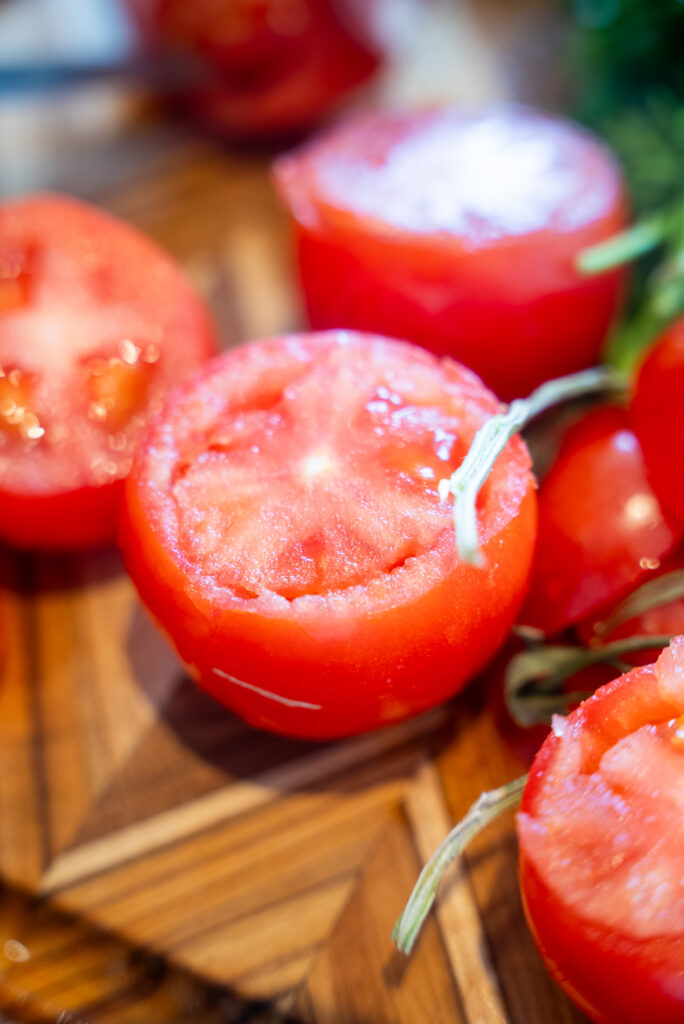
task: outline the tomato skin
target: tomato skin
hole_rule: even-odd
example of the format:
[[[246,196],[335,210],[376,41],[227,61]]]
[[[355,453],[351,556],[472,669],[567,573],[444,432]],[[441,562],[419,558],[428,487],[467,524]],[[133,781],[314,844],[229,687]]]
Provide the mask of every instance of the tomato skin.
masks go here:
[[[175,263],[140,232],[103,212],[68,197],[45,195],[18,199],[0,206],[0,538],[18,548],[82,550],[114,541],[123,481],[142,419],[160,403],[162,392],[217,351],[217,339],[208,313]],[[18,429],[5,412],[13,407],[15,397],[45,429],[38,441],[21,443]],[[13,277],[12,260],[21,268],[16,282]]]
[[[576,623],[622,595],[647,578],[676,545],[682,532],[679,522],[660,506],[648,480],[644,458],[625,411],[615,407],[602,407],[591,412],[567,431],[556,461],[539,488],[539,532],[530,589],[519,620],[552,635]]]
[[[546,132],[563,130],[577,148],[587,146],[596,165],[593,176],[604,183],[611,196],[604,209],[583,223],[560,229],[551,221],[527,230],[497,227],[494,237],[479,238],[477,222],[455,230],[451,226],[400,227],[383,219],[383,209],[374,214],[366,196],[364,210],[355,207],[354,177],[349,173],[349,201],[326,195],[316,171],[334,169],[357,147],[360,165],[389,162],[400,145],[423,126],[427,132],[438,113],[366,116],[351,120],[299,151],[276,162],[276,181],[293,218],[297,260],[309,322],[314,330],[345,326],[407,339],[439,354],[449,354],[474,370],[505,401],[526,394],[542,382],[593,365],[618,306],[626,277],[621,270],[594,277],[582,277],[573,265],[581,251],[625,227],[626,204],[619,175],[610,154],[571,125],[512,107],[509,123],[538,130],[542,140]],[[477,115],[485,125],[503,116],[494,109]],[[426,200],[431,186],[432,166],[426,170]],[[491,167],[485,166],[482,175],[491,178]],[[586,191],[595,186],[589,176]]]
[[[127,4],[151,45],[185,49],[204,62],[210,81],[193,88],[178,97],[192,115],[216,131],[243,138],[264,138],[291,135],[306,129],[336,108],[346,97],[371,77],[379,65],[379,55],[364,20],[348,0],[195,0],[129,0]]]
[[[630,410],[631,421],[642,446],[653,485],[662,501],[684,522],[684,487],[679,469],[684,463],[684,418],[681,398],[684,386],[684,317],[665,330],[650,350],[642,364],[636,379]]]
[[[684,935],[670,933],[639,938],[587,917],[565,900],[564,893],[551,886],[527,853],[525,833],[520,833],[520,883],[527,920],[546,966],[568,995],[596,1024],[640,1024],[648,1019],[663,1024],[680,1023],[684,1014]],[[639,667],[602,688],[567,718],[564,732],[572,731],[590,758],[596,736],[612,740],[631,733],[647,722],[665,721],[680,710],[661,690],[655,665]],[[533,763],[520,811],[534,821],[547,787],[554,785],[551,776],[561,745],[561,737],[551,732]],[[674,789],[679,783],[670,781]]]
[[[511,507],[493,509],[483,553],[496,570],[488,573],[457,561],[451,529],[443,530],[435,546],[398,572],[383,573],[361,586],[284,601],[267,596],[246,602],[205,576],[193,575],[173,533],[170,511],[155,492],[155,449],[166,427],[182,409],[183,394],[177,391],[150,430],[127,483],[120,538],[125,564],[147,607],[173,641],[178,653],[200,685],[253,725],[289,735],[322,739],[362,732],[417,713],[448,698],[483,666],[505,638],[526,584],[536,528],[536,503],[526,450],[518,440],[509,448],[497,487],[512,488],[516,495]],[[266,351],[284,339],[234,350],[194,379],[195,388],[250,352]],[[448,368],[491,414],[498,406],[477,380],[456,365]],[[383,346],[397,359],[416,359],[411,345],[371,338],[369,343]],[[330,345],[333,334],[302,338],[307,345]],[[260,695],[259,690],[280,695],[276,700]],[[217,666],[230,677],[216,674]]]

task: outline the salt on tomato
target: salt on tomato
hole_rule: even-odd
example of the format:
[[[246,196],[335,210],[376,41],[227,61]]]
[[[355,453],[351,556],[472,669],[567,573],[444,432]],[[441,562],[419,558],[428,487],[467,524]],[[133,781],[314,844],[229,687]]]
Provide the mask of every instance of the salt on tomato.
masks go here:
[[[552,974],[568,994],[596,1024],[679,1024],[684,1018],[684,674],[684,637],[677,637],[652,666],[639,667],[597,691],[565,720],[559,719],[533,764],[518,820],[521,888],[526,912],[537,945]]]
[[[684,385],[684,316],[665,331],[652,347],[641,366],[635,382],[630,411],[631,421],[643,448],[652,482],[663,502],[684,522],[684,478],[680,469],[684,464],[684,404],[682,400]]]
[[[370,29],[369,8],[349,0],[191,0],[128,0],[128,5],[149,41],[158,46],[178,48],[192,53],[207,68],[207,80],[187,89],[181,98],[191,113],[217,131],[244,137],[276,136],[299,132],[322,118],[372,75],[379,65],[379,54]]]
[[[536,505],[527,449],[515,437],[498,460],[479,498],[480,529],[486,570],[461,563],[456,554],[450,501],[440,501],[437,483],[459,465],[480,425],[500,408],[494,396],[467,369],[401,342],[343,331],[270,339],[229,351],[172,394],[140,446],[127,484],[121,540],[125,563],[144,600],[201,686],[254,725],[290,735],[323,738],[355,733],[409,716],[448,698],[482,667],[504,640],[527,582],[536,525]]]
[[[529,593],[520,615],[520,621],[552,635],[584,619],[608,603],[616,600],[658,568],[682,536],[679,522],[662,507],[650,484],[644,457],[625,410],[617,407],[601,407],[589,413],[566,432],[556,461],[542,483],[539,492],[539,532]]]
[[[0,205],[0,538],[16,546],[42,548],[84,548],[113,541],[122,481],[129,469],[133,450],[146,417],[159,406],[167,387],[194,370],[217,349],[209,315],[178,267],[156,245],[129,226],[89,206],[64,197],[40,195]]]
[[[310,323],[315,328],[350,327],[408,339],[440,354],[450,354],[473,369],[504,399],[523,395],[543,381],[593,364],[615,313],[623,280],[622,270],[585,278],[574,268],[578,252],[623,228],[626,216],[621,173],[608,149],[576,125],[522,107],[498,107],[474,113],[455,108],[407,113],[362,114],[341,124],[275,164],[275,179],[293,217],[300,275]]]

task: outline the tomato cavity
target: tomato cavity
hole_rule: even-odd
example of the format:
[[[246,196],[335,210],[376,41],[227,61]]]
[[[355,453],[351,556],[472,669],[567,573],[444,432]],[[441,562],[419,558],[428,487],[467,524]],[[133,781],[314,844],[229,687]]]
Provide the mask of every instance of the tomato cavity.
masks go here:
[[[566,720],[557,720],[550,754],[519,817],[520,838],[526,855],[550,888],[583,919],[641,940],[661,935],[684,934],[684,882],[680,852],[684,847],[684,640],[679,638],[662,654],[655,666],[640,668],[598,692]]]

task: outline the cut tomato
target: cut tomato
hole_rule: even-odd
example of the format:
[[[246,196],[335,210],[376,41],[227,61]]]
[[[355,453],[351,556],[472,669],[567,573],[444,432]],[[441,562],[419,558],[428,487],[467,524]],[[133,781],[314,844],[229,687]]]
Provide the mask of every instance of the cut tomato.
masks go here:
[[[680,1024],[684,1014],[684,637],[678,637],[652,666],[640,667],[599,690],[565,720],[558,720],[533,765],[518,821],[521,858],[521,883],[527,915],[544,960],[565,990],[597,1024],[641,1024],[648,1019],[663,1024]]]
[[[450,354],[472,368],[504,399],[521,396],[543,381],[593,364],[617,307],[623,276],[621,270],[587,279],[574,268],[578,252],[625,226],[625,203],[619,170],[609,151],[577,126],[521,107],[505,107],[472,114],[455,108],[406,114],[366,114],[347,121],[275,165],[276,180],[294,219],[300,272],[310,323],[315,328],[346,327],[377,331],[416,342],[439,354]]]
[[[649,482],[644,457],[625,410],[615,407],[597,408],[568,430],[554,465],[542,483],[539,495],[539,533],[529,594],[519,620],[552,635],[581,620],[618,598],[655,571],[681,538],[682,529],[678,520],[662,507]]]
[[[0,207],[0,537],[20,547],[84,548],[113,540],[121,486],[142,426],[150,412],[158,408],[164,391],[215,352],[216,340],[208,314],[173,261],[137,231],[99,211],[66,198],[45,196],[15,201]]]
[[[462,461],[479,426],[499,408],[495,398],[465,369],[407,344],[342,331],[258,342],[227,353],[172,396],[139,449],[127,487],[121,539],[126,564],[144,600],[202,686],[250,722],[281,733],[321,738],[358,732],[413,714],[454,694],[495,653],[511,623],[527,581],[536,524],[536,506],[527,450],[519,437],[509,443],[481,493],[479,511],[486,571],[459,562],[455,550],[451,504],[440,500],[437,484]]]

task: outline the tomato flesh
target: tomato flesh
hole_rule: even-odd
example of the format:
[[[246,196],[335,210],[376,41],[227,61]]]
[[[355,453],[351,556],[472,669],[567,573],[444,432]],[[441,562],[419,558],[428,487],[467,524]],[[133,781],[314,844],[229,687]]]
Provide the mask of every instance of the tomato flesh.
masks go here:
[[[656,571],[681,537],[682,529],[677,519],[661,506],[650,484],[643,454],[625,411],[616,407],[603,407],[591,412],[566,432],[557,460],[539,488],[539,532],[529,593],[519,619],[551,635],[578,622],[618,598]]]
[[[625,223],[625,204],[619,172],[609,152],[577,126],[522,108],[505,107],[474,113],[451,109],[405,114],[366,114],[347,121],[275,165],[276,182],[293,216],[300,273],[309,319],[313,328],[352,327],[406,338],[440,354],[450,354],[472,368],[504,399],[524,394],[542,381],[593,364],[617,306],[623,276],[621,271],[583,279],[573,265],[579,251],[619,230]]]
[[[546,963],[572,998],[599,1024],[636,1024],[648,1019],[667,1024],[682,1020],[684,1012],[684,755],[684,638],[679,636],[652,666],[640,667],[599,690],[565,720],[559,721],[534,762],[518,821],[521,857],[521,883],[529,922]]]
[[[159,406],[165,390],[212,354],[217,344],[207,314],[174,263],[143,236],[105,214],[69,199],[45,196],[21,200],[0,206],[0,536],[14,545],[29,547],[83,547],[113,541],[121,481],[127,473],[140,430],[150,412]]]
[[[409,715],[448,698],[485,663],[504,639],[527,580],[535,529],[535,504],[528,455],[519,438],[507,447],[482,492],[479,511],[487,571],[461,564],[456,556],[450,503],[440,501],[437,483],[461,462],[479,425],[498,408],[495,398],[466,369],[399,342],[342,332],[258,342],[230,352],[173,395],[139,451],[127,489],[121,540],[126,564],[143,597],[202,686],[257,726],[294,735],[324,737],[362,731]]]
[[[636,380],[630,411],[633,427],[640,440],[654,487],[664,503],[684,522],[684,487],[679,469],[684,463],[684,412],[681,398],[684,385],[684,317],[670,327],[653,346],[643,363]]]

